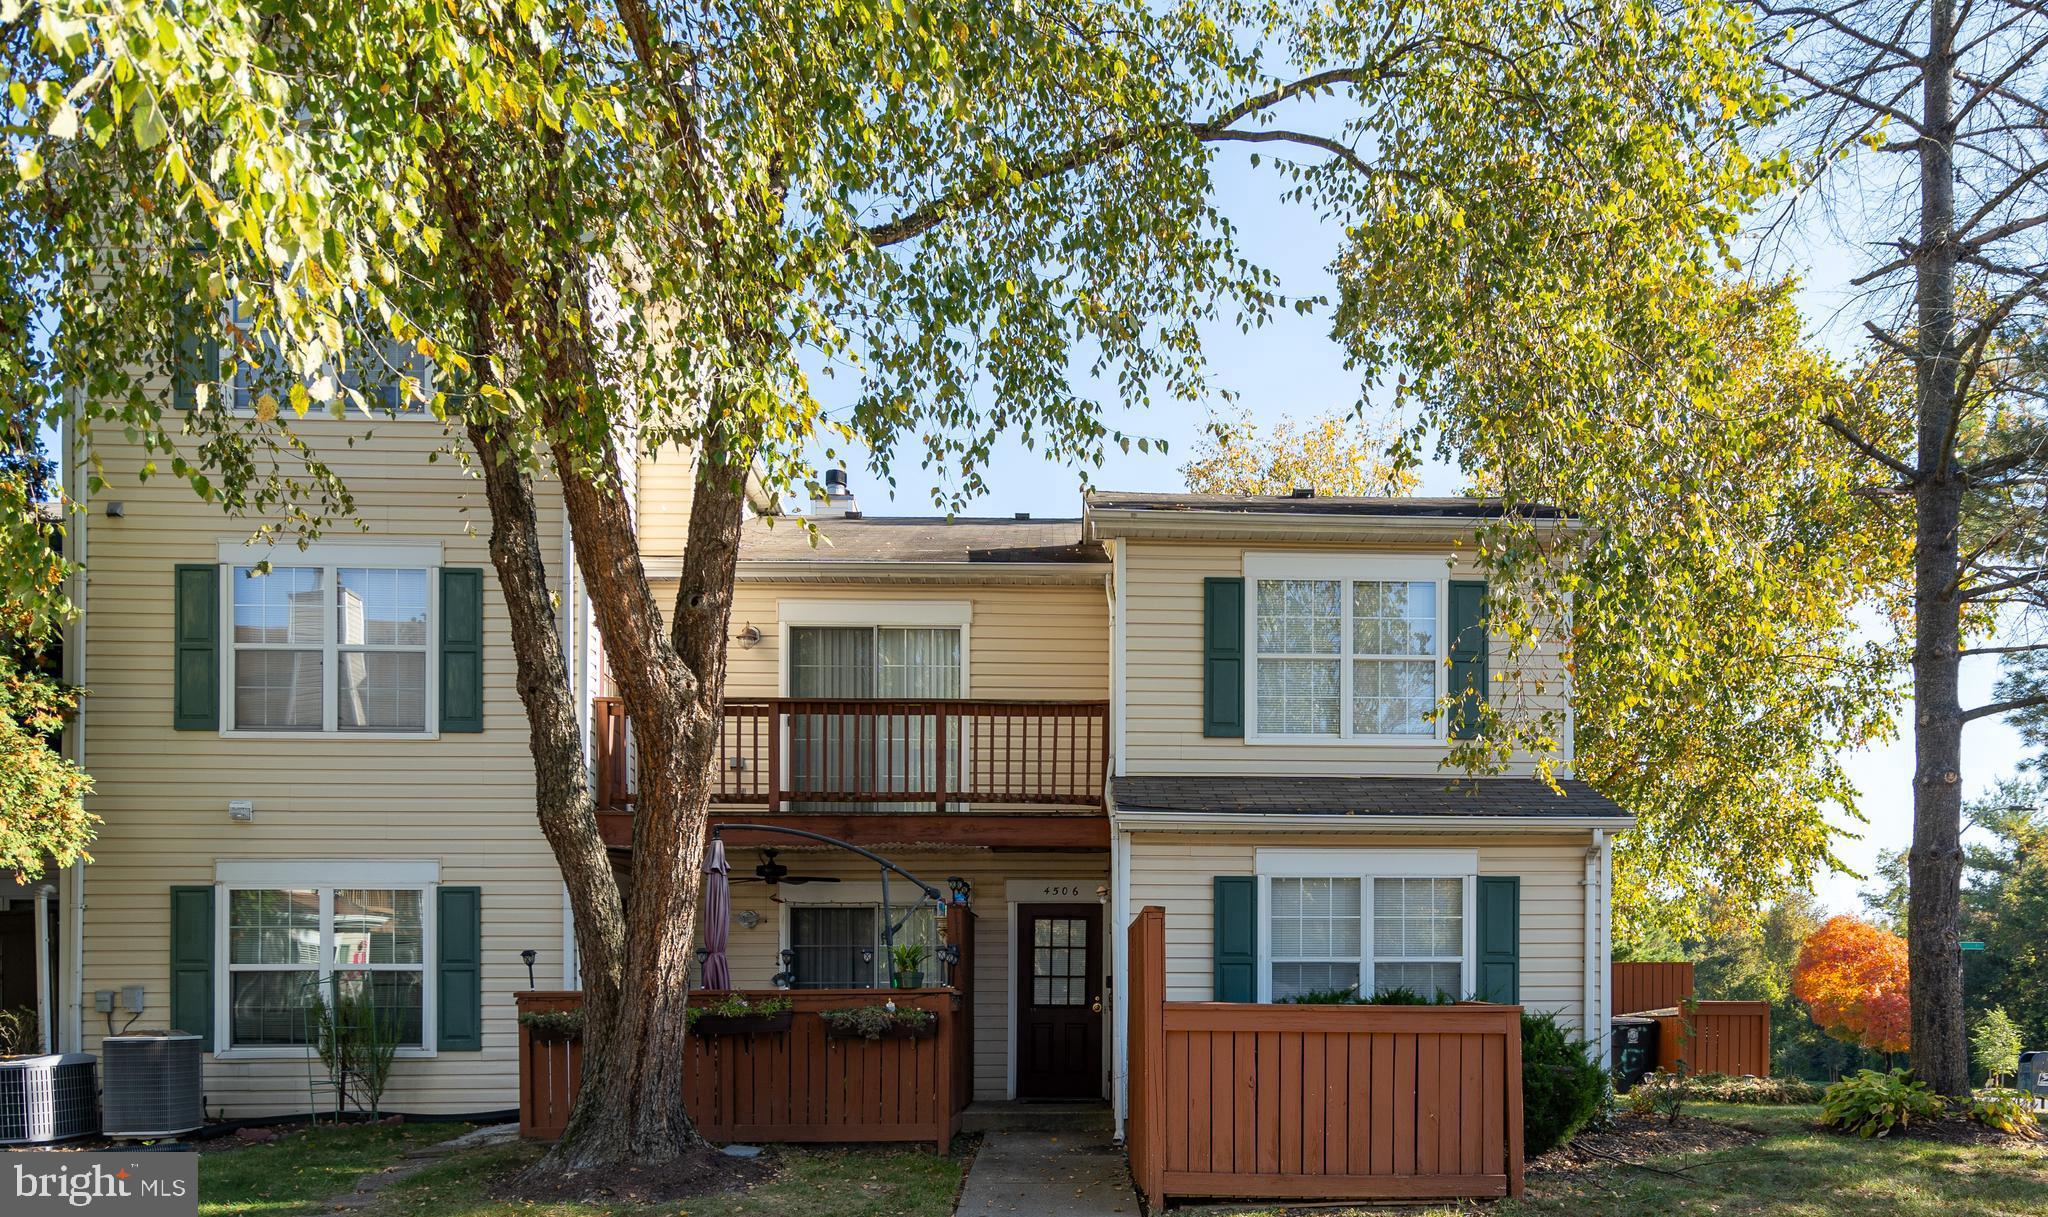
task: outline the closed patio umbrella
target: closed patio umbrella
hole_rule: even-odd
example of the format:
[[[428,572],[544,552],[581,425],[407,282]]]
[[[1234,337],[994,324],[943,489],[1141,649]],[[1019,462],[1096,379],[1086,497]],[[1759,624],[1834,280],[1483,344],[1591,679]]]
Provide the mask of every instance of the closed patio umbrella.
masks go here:
[[[704,891],[705,941],[707,952],[702,964],[702,985],[707,990],[725,990],[731,988],[727,952],[730,918],[729,866],[721,840],[715,837],[709,842],[705,867],[707,878]]]

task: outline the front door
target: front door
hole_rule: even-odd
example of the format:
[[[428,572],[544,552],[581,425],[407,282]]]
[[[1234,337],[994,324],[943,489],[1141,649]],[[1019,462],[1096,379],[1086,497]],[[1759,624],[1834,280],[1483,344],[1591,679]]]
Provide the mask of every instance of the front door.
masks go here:
[[[1018,991],[1016,996],[1017,1096],[1023,1099],[1094,1099],[1102,1096],[1101,908],[1100,904],[1020,904],[1018,911]]]

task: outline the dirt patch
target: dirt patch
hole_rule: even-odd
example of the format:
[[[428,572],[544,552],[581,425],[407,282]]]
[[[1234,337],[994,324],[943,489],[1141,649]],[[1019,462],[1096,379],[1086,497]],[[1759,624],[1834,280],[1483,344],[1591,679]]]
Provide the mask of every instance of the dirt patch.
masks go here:
[[[1674,1122],[1665,1116],[1618,1113],[1609,1127],[1596,1131],[1582,1131],[1568,1144],[1528,1163],[1528,1177],[1571,1174],[1618,1165],[1643,1165],[1653,1158],[1710,1152],[1751,1144],[1763,1138],[1761,1133],[1740,1125],[1682,1115]]]
[[[487,1187],[492,1197],[510,1201],[577,1202],[643,1204],[671,1201],[709,1194],[737,1192],[774,1177],[777,1165],[772,1150],[752,1159],[734,1158],[708,1146],[668,1163],[588,1171],[564,1178],[533,1178],[531,1168],[521,1168],[498,1178]]]
[[[1932,1121],[1916,1121],[1902,1130],[1894,1131],[1890,1136],[1895,1139],[1927,1140],[1946,1144],[2003,1148],[2042,1147],[2043,1141],[1993,1129],[1961,1115],[1949,1115]]]

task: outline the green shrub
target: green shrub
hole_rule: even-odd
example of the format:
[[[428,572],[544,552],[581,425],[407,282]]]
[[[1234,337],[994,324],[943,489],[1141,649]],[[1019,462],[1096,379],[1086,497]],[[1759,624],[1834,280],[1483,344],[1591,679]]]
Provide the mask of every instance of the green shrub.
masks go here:
[[[1987,1127],[2032,1139],[2041,1136],[2041,1124],[2027,1092],[2014,1089],[1990,1089],[1967,1100],[1967,1113],[1972,1120]]]
[[[1822,1093],[1823,1122],[1832,1128],[1866,1137],[1879,1137],[1908,1126],[1913,1118],[1930,1119],[1939,1115],[1944,1107],[1943,1099],[1902,1069],[1884,1073],[1865,1069],[1830,1086]]]
[[[1405,1005],[1426,1006],[1455,1004],[1458,999],[1450,995],[1439,993],[1433,996],[1425,996],[1413,990],[1401,987],[1378,990],[1370,1000],[1370,1004],[1385,1005]]]
[[[744,994],[733,993],[715,1002],[691,1007],[685,1013],[686,1025],[693,1026],[701,1018],[707,1016],[734,1018],[753,1016],[769,1016],[782,1013],[792,1008],[791,999],[784,997],[773,997],[750,1002]]]
[[[1786,1105],[1815,1103],[1821,1098],[1821,1088],[1803,1079],[1706,1074],[1681,1077],[1660,1072],[1646,1075],[1628,1094],[1628,1107],[1639,1114],[1662,1109],[1673,1099],[1756,1105]]]
[[[1330,1005],[1353,1004],[1357,999],[1355,986],[1343,988],[1317,989],[1303,991],[1284,1000],[1288,1003],[1310,1005]]]
[[[1598,1114],[1609,1092],[1605,1070],[1590,1057],[1586,1042],[1567,1033],[1550,1013],[1522,1014],[1525,1149],[1528,1156],[1534,1157],[1564,1144]]]

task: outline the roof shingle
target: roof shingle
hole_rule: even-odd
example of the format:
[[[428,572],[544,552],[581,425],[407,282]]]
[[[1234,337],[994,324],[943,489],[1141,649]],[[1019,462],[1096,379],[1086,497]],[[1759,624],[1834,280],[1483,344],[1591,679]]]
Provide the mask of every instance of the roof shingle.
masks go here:
[[[1535,778],[1384,777],[1118,777],[1112,783],[1112,801],[1117,811],[1154,811],[1220,815],[1255,813],[1373,817],[1390,816],[1610,817],[1623,822],[1631,817],[1618,805],[1580,781],[1562,781],[1562,796]]]

